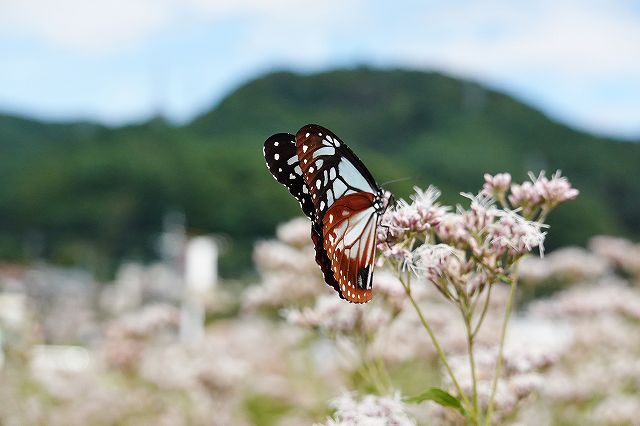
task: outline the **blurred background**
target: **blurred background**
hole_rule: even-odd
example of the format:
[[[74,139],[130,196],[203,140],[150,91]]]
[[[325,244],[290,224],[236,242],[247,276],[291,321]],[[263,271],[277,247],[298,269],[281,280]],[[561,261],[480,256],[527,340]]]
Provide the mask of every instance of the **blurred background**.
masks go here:
[[[244,288],[264,278],[252,259],[255,241],[273,237],[278,224],[300,215],[298,205],[267,171],[260,147],[273,132],[294,132],[304,124],[316,122],[333,130],[355,150],[379,182],[401,180],[386,187],[399,197],[407,197],[413,185],[439,187],[447,204],[462,202],[459,192],[477,192],[484,173],[509,172],[520,181],[530,172],[562,170],[581,194],[552,214],[547,247],[586,246],[594,235],[612,235],[631,241],[618,252],[639,254],[632,242],[640,236],[640,2],[622,0],[566,1],[329,1],[99,0],[2,0],[0,4],[0,349],[15,374],[5,373],[0,406],[14,399],[31,417],[0,410],[6,424],[125,424],[134,414],[98,422],[101,416],[76,406],[68,411],[93,413],[80,419],[53,412],[64,404],[56,399],[55,380],[40,388],[24,370],[43,378],[52,371],[96,371],[107,337],[127,333],[139,336],[170,324],[183,343],[201,340],[207,324],[239,315]],[[167,424],[208,424],[186,407],[186,420],[176,413]],[[172,391],[147,405],[158,408],[168,398],[189,407],[180,391]],[[245,400],[249,413],[274,404],[253,396]],[[147,324],[150,330],[122,332],[122,324]],[[108,386],[127,386],[128,373],[108,382]],[[148,389],[136,382],[133,393],[144,394]],[[258,415],[246,424],[260,423],[266,417]],[[106,332],[115,320],[121,331]],[[125,349],[139,355],[141,344]],[[218,424],[243,424],[239,420],[223,420]],[[322,419],[323,410],[310,417]]]

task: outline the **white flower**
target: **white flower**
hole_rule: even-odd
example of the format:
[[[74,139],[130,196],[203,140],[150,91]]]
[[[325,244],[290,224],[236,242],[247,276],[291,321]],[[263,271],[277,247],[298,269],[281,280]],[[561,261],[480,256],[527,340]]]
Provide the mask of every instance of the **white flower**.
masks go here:
[[[310,221],[305,217],[298,217],[278,226],[276,233],[279,240],[292,246],[299,247],[303,247],[309,244],[310,238]]]
[[[427,190],[422,191],[419,187],[414,187],[415,193],[410,198],[412,202],[410,203],[402,199],[397,202],[395,207],[387,210],[381,221],[383,228],[387,229],[389,235],[381,234],[380,241],[388,241],[390,237],[397,239],[407,232],[416,232],[420,233],[428,231],[438,224],[443,215],[445,214],[448,208],[440,206],[436,201],[440,195],[440,191],[431,185]]]
[[[283,310],[283,314],[288,322],[299,326],[314,327],[331,334],[357,332],[365,333],[376,330],[389,322],[390,314],[375,304],[364,306],[347,304],[333,294],[317,297],[315,307],[308,307],[301,310],[295,309]]]
[[[496,215],[500,218],[491,228],[489,232],[489,239],[490,243],[498,247],[509,248],[517,253],[524,253],[532,250],[533,248],[538,247],[542,257],[544,253],[544,243],[546,232],[542,232],[541,228],[547,228],[548,225],[533,221],[529,221],[512,210],[497,210]]]
[[[544,171],[541,172],[537,178],[532,174],[530,172],[530,177],[537,191],[543,200],[551,206],[555,206],[562,202],[576,198],[579,194],[578,190],[572,187],[570,183],[566,177],[561,176],[561,171],[559,170],[554,174],[550,180],[546,178]]]
[[[624,316],[634,320],[640,320],[640,294],[635,290],[628,287],[625,283],[618,280],[605,280],[598,285],[584,285],[569,289],[557,294],[552,299],[534,302],[530,308],[536,315],[552,318],[567,317],[593,317],[614,314]]]
[[[413,205],[419,210],[426,212],[434,213],[438,213],[441,208],[437,202],[436,204],[436,200],[440,197],[441,193],[436,187],[431,185],[426,190],[422,190],[422,189],[416,186],[413,187],[415,194],[411,195],[410,198],[413,202]]]
[[[523,182],[525,183],[511,185],[511,193],[508,197],[511,204],[515,207],[524,207],[537,205],[542,201],[542,196],[538,188],[531,182]]]
[[[436,281],[443,275],[444,269],[450,256],[461,256],[457,252],[455,248],[445,244],[439,244],[435,245],[427,244],[423,244],[414,250],[414,257],[413,270],[417,275],[422,276],[431,281]]]
[[[589,242],[589,248],[596,254],[608,260],[618,267],[633,275],[640,275],[640,245],[622,238],[607,236],[595,236]]]
[[[497,210],[494,198],[491,196],[481,192],[476,195],[468,193],[460,193],[463,197],[467,198],[471,201],[469,209],[465,210],[460,206],[457,207],[458,212],[464,219],[464,224],[469,234],[477,234],[485,231],[486,227],[493,223]]]
[[[637,424],[638,418],[638,413],[640,413],[640,400],[637,395],[626,394],[616,394],[608,397],[603,401],[597,405],[593,412],[593,418],[601,425],[632,425]]]
[[[485,173],[484,178],[485,182],[482,190],[484,194],[498,198],[504,195],[509,188],[512,179],[510,173],[499,173],[494,176]]]
[[[466,241],[471,237],[465,225],[465,219],[462,214],[456,213],[448,213],[441,218],[440,222],[436,228],[436,234],[440,240],[449,244],[455,245]]]
[[[543,259],[530,258],[526,258],[521,262],[519,270],[521,279],[529,283],[537,283],[546,281],[552,278],[563,283],[575,283],[587,280],[592,280],[602,276],[609,272],[610,268],[609,262],[603,258],[578,247],[567,247],[556,250]]]
[[[397,393],[390,397],[367,395],[359,401],[356,399],[355,395],[347,393],[332,401],[331,404],[336,410],[334,418],[328,420],[325,426],[383,426],[387,425],[400,426],[412,426],[416,425],[416,421],[408,415],[405,404],[401,401],[400,395]]]

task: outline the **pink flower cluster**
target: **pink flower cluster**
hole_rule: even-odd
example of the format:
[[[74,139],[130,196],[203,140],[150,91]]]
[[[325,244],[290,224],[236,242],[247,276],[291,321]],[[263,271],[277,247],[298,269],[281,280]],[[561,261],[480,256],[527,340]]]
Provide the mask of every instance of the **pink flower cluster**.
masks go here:
[[[485,175],[483,189],[476,195],[465,193],[461,195],[469,200],[468,208],[458,205],[456,209],[438,204],[440,192],[432,186],[424,191],[417,187],[409,202],[401,200],[383,216],[378,243],[384,260],[402,270],[407,270],[432,282],[448,297],[457,298],[463,291],[470,295],[485,284],[502,276],[525,254],[537,248],[543,255],[547,224],[543,223],[547,213],[561,202],[574,198],[579,192],[572,188],[568,180],[557,172],[549,180],[542,171],[538,177],[531,176],[531,182],[513,183],[510,174]]]
[[[298,309],[286,309],[282,312],[288,323],[306,327],[316,328],[330,335],[354,333],[360,335],[366,335],[374,332],[390,321],[390,314],[377,305],[367,306],[355,306],[348,304],[331,294],[318,297],[315,302],[315,306]]]
[[[509,189],[512,179],[510,173],[499,173],[494,176],[485,173],[484,178],[485,182],[483,186],[483,192],[488,195],[496,199],[500,199]]]
[[[531,218],[540,210],[547,211],[563,202],[576,198],[579,193],[577,189],[573,188],[567,178],[561,175],[560,171],[555,172],[549,180],[543,170],[537,177],[531,173],[529,174],[530,180],[519,184],[511,184],[511,176],[507,173],[500,173],[493,176],[488,174],[484,175],[485,182],[482,190],[484,194],[491,196],[498,200],[506,207],[506,198],[513,208],[521,208],[526,217]],[[506,195],[510,189],[510,195]]]
[[[414,187],[415,193],[411,197],[411,204],[403,200],[399,200],[397,204],[394,208],[388,210],[383,219],[381,233],[385,234],[382,238],[386,238],[388,234],[393,237],[397,237],[409,233],[426,233],[438,224],[448,209],[439,205],[436,201],[440,195],[440,191],[431,186],[424,191],[417,187]]]

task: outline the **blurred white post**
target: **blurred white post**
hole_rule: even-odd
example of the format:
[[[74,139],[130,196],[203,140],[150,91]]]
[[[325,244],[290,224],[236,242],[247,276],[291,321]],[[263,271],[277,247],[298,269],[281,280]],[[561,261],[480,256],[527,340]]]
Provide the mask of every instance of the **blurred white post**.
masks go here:
[[[217,283],[217,268],[218,248],[214,239],[210,237],[196,237],[187,242],[185,256],[185,286],[181,310],[180,331],[180,336],[183,343],[196,343],[201,340],[204,335],[205,315],[204,297]]]

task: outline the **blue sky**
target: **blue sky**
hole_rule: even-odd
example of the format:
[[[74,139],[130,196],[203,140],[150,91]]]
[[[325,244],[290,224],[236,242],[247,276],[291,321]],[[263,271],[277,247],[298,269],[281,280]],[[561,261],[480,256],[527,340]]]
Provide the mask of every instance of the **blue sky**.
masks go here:
[[[619,0],[460,1],[272,0],[240,0],[228,2],[201,0],[0,0],[0,111],[54,120],[89,119],[116,125],[145,119],[159,112],[180,123],[207,109],[240,83],[273,69],[315,71],[343,66],[366,65],[436,70],[481,81],[525,100],[559,120],[592,132],[623,137],[640,137],[640,2]]]

